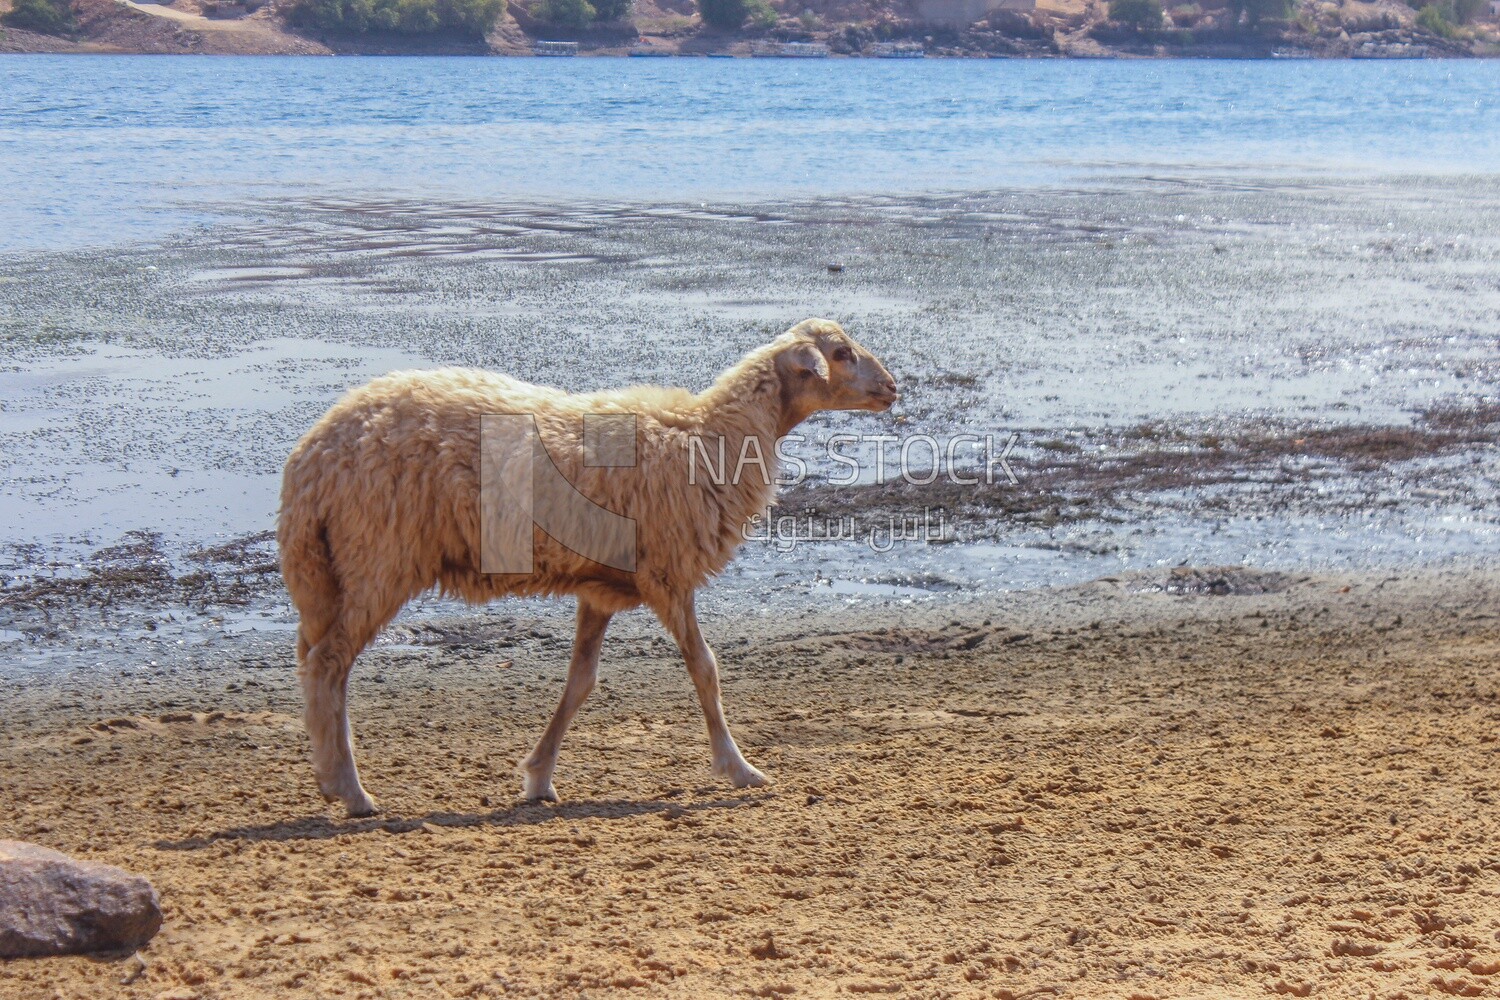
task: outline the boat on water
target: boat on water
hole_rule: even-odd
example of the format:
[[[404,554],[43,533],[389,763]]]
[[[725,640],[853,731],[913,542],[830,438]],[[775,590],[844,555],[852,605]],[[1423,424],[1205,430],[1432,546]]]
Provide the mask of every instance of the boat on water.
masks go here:
[[[926,52],[921,44],[912,42],[877,42],[871,46],[870,55],[877,58],[909,58],[916,59],[925,58]]]
[[[752,57],[795,58],[826,58],[832,53],[826,44],[809,42],[753,42],[751,48]]]
[[[539,40],[533,44],[533,55],[540,57],[573,57],[578,55],[579,44],[575,41],[563,41]]]
[[[668,51],[648,46],[640,46],[630,49],[628,56],[634,58],[664,58],[669,57],[673,54]]]

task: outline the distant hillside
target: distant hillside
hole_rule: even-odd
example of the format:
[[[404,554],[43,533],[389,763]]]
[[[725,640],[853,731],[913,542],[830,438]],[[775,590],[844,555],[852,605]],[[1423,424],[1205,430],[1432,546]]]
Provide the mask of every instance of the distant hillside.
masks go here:
[[[1398,0],[1003,0],[1006,8],[987,6],[995,0],[633,0],[509,0],[371,0],[174,0],[169,4],[116,0],[0,0],[0,52],[99,52],[291,54],[396,53],[529,54],[536,39],[577,41],[581,55],[623,55],[631,53],[750,55],[752,48],[797,41],[821,43],[835,56],[873,55],[882,42],[934,56],[1087,57],[1273,57],[1380,58],[1493,56],[1500,53],[1500,27],[1487,0],[1423,0],[1421,10]],[[731,31],[706,24],[699,3],[710,4],[710,20],[742,24]],[[623,18],[600,22],[608,2],[628,12]]]

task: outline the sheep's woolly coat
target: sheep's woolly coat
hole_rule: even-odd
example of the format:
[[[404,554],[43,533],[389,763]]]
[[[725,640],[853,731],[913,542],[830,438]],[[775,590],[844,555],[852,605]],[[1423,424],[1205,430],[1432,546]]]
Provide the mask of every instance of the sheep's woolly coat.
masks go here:
[[[370,619],[351,628],[356,635],[384,624],[406,601],[434,587],[476,604],[504,595],[582,594],[609,610],[662,603],[698,587],[728,565],[749,520],[773,499],[775,443],[804,414],[792,413],[775,364],[775,343],[754,351],[702,393],[647,387],[574,395],[482,371],[459,369],[392,373],[348,394],[300,441],[286,464],[278,533],[286,583],[304,619],[303,643],[316,643],[322,618],[360,608]],[[531,414],[547,454],[567,481],[593,502],[636,521],[634,574],[587,560],[537,527],[532,574],[481,573],[481,426],[487,414]],[[632,467],[585,468],[583,440],[585,414],[633,414],[636,428],[635,463]],[[720,440],[731,465],[743,453],[763,455],[765,466],[748,464],[736,483],[706,474],[705,454],[717,462]],[[501,462],[530,461],[529,452],[511,452]]]

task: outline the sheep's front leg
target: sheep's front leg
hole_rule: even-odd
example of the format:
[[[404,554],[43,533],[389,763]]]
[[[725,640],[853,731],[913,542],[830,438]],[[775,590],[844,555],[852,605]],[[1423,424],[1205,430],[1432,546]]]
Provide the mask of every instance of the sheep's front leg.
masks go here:
[[[599,609],[580,596],[578,605],[575,641],[564,691],[561,700],[535,749],[520,765],[523,782],[521,797],[528,801],[559,801],[552,780],[562,739],[581,705],[595,686],[600,652],[605,633],[612,615]]]
[[[712,651],[701,635],[696,617],[693,595],[689,594],[658,610],[658,616],[678,644],[695,687],[704,713],[712,749],[714,773],[727,778],[735,788],[764,786],[770,780],[745,760],[734,740],[724,719],[716,660]]]

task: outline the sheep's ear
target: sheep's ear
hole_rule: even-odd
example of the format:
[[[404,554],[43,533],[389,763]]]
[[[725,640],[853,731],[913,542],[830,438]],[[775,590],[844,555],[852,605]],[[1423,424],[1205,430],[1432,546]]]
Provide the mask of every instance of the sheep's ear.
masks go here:
[[[821,351],[813,344],[804,342],[795,344],[780,352],[777,357],[777,369],[785,385],[793,388],[814,381],[826,386],[830,378],[829,366]]]

